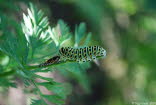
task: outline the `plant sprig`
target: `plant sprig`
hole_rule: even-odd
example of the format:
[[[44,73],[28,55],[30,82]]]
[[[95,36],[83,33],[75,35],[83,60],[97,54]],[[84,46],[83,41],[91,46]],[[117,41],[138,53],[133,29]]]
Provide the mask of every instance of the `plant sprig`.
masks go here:
[[[71,92],[71,84],[67,83],[69,85],[62,85],[65,83],[59,83],[55,82],[52,78],[43,77],[35,73],[40,72],[46,72],[53,71],[54,68],[65,74],[70,73],[72,73],[73,77],[75,77],[78,82],[84,87],[84,89],[89,90],[89,85],[87,79],[86,80],[87,77],[84,70],[90,67],[90,63],[80,64],[79,63],[70,61],[66,62],[61,62],[50,65],[45,68],[48,68],[43,70],[42,71],[43,67],[39,67],[40,62],[43,62],[45,57],[47,59],[56,55],[60,47],[65,45],[76,46],[82,45],[86,46],[91,38],[91,33],[87,34],[85,24],[83,23],[76,27],[75,35],[71,35],[74,33],[71,33],[69,27],[64,21],[60,20],[59,20],[57,25],[55,26],[57,27],[51,27],[48,21],[48,19],[41,10],[38,10],[34,5],[30,3],[27,14],[23,13],[23,20],[21,23],[22,29],[20,26],[16,21],[10,20],[9,19],[10,23],[14,23],[15,24],[10,24],[6,23],[5,18],[6,20],[5,15],[2,19],[2,24],[5,24],[4,27],[0,27],[0,29],[6,29],[11,26],[13,27],[13,31],[7,30],[4,31],[4,36],[3,40],[5,40],[5,42],[0,42],[0,51],[1,51],[9,56],[9,61],[8,65],[7,65],[10,71],[8,71],[2,70],[5,72],[0,72],[0,77],[4,79],[5,81],[6,77],[11,76],[15,78],[17,76],[21,78],[24,82],[25,85],[28,86],[32,85],[37,88],[38,94],[41,97],[38,99],[32,99],[32,105],[37,105],[41,104],[42,105],[46,105],[45,99],[46,100],[47,100],[58,105],[63,105],[66,98]],[[45,87],[51,91],[54,92],[54,95],[48,95],[41,93],[39,88],[38,87],[41,85]],[[46,81],[47,82],[36,83],[35,79],[36,79],[39,78]],[[10,82],[6,82],[8,83],[4,86],[11,86],[16,87]],[[36,66],[31,64],[36,63]],[[85,41],[81,40],[85,38]],[[44,56],[47,55],[49,56]]]

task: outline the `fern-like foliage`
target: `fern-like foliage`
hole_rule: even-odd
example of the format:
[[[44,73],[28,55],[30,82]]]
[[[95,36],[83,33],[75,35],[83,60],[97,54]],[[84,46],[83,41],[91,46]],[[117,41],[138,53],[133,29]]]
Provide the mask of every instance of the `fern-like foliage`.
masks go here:
[[[15,22],[11,20],[5,20],[6,18],[5,16],[1,16],[1,20],[4,25],[0,26],[0,30],[4,30],[3,37],[3,41],[0,42],[0,51],[1,51],[9,56],[9,63],[6,68],[11,68],[11,70],[9,71],[0,72],[0,76],[4,76],[1,80],[0,78],[0,83],[3,83],[6,78],[8,82],[9,80],[5,76],[12,75],[12,80],[16,76],[20,77],[23,81],[26,87],[33,86],[34,94],[38,94],[40,98],[32,99],[31,105],[47,105],[47,101],[53,103],[57,105],[61,105],[65,103],[65,100],[72,90],[71,84],[67,83],[58,83],[51,78],[41,76],[36,73],[41,72],[47,72],[51,71],[51,72],[55,69],[60,70],[61,74],[68,77],[74,77],[83,87],[87,91],[89,91],[89,82],[85,73],[86,69],[90,67],[90,63],[86,63],[80,64],[76,62],[65,63],[52,66],[52,67],[41,69],[43,68],[28,66],[33,63],[40,63],[44,61],[44,59],[51,57],[56,55],[60,47],[68,45],[78,47],[79,45],[84,46],[88,45],[91,39],[91,34],[86,34],[86,27],[84,23],[82,23],[78,26],[76,26],[75,35],[71,33],[69,27],[61,20],[59,20],[57,26],[52,28],[48,22],[48,18],[44,16],[44,14],[40,9],[38,12],[37,8],[30,4],[30,8],[28,8],[27,14],[23,13],[23,20],[21,23],[22,28]],[[54,93],[51,95],[47,95],[42,93],[39,86],[43,86]],[[8,23],[13,23],[12,26],[15,27],[12,31],[6,30],[10,28]],[[4,86],[11,86],[15,87],[14,83],[9,82]],[[41,79],[45,81],[39,83],[34,80]]]
[[[41,11],[37,11],[36,7],[35,9],[34,7],[31,3],[30,6],[30,10],[28,7],[28,12],[27,16],[26,14],[23,14],[23,18],[24,22],[22,22],[22,28],[28,43],[33,46],[33,45],[37,45],[33,47],[35,47],[36,48],[38,46],[40,46],[36,44],[40,44],[35,42],[36,41],[48,42],[50,38],[48,34],[47,29],[49,25],[49,23],[47,17],[44,17],[44,13],[40,10]],[[38,40],[37,40],[34,38],[38,38]]]

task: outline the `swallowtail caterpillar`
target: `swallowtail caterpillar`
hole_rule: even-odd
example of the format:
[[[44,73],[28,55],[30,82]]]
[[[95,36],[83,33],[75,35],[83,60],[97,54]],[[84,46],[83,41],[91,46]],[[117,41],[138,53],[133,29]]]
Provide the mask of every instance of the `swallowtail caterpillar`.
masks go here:
[[[59,53],[58,55],[53,57],[54,58],[51,58],[44,63],[42,64],[39,65],[41,66],[45,66],[60,62],[65,61],[63,62],[68,61],[83,62],[91,61],[97,59],[97,58],[101,58],[106,56],[106,50],[103,48],[99,46],[89,46],[85,47],[76,48],[70,47],[63,47],[59,49]]]

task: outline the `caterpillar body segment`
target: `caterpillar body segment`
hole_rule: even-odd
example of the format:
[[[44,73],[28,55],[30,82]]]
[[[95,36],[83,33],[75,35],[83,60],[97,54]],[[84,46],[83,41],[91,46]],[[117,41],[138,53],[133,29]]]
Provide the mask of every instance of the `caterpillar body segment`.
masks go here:
[[[58,63],[60,59],[60,56],[55,56],[49,59],[45,62],[39,65],[39,67],[47,66],[55,63]]]

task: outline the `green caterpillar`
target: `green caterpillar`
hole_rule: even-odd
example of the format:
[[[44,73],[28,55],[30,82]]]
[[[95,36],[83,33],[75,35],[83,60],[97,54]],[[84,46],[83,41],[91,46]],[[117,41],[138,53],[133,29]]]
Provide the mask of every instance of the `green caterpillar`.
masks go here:
[[[105,57],[106,55],[106,50],[99,46],[90,46],[86,47],[75,48],[69,47],[62,47],[59,51],[59,55],[61,60],[68,61],[68,60],[71,61],[84,62],[94,60],[97,58],[101,57]]]
[[[84,62],[94,60],[97,58],[101,57],[105,57],[106,55],[106,50],[103,48],[99,46],[88,46],[86,47],[75,48],[69,47],[63,47],[59,49],[59,53],[58,55],[53,57],[49,59],[45,62],[39,65],[40,67],[45,66],[52,65],[50,64],[58,63],[64,61],[69,61]]]

